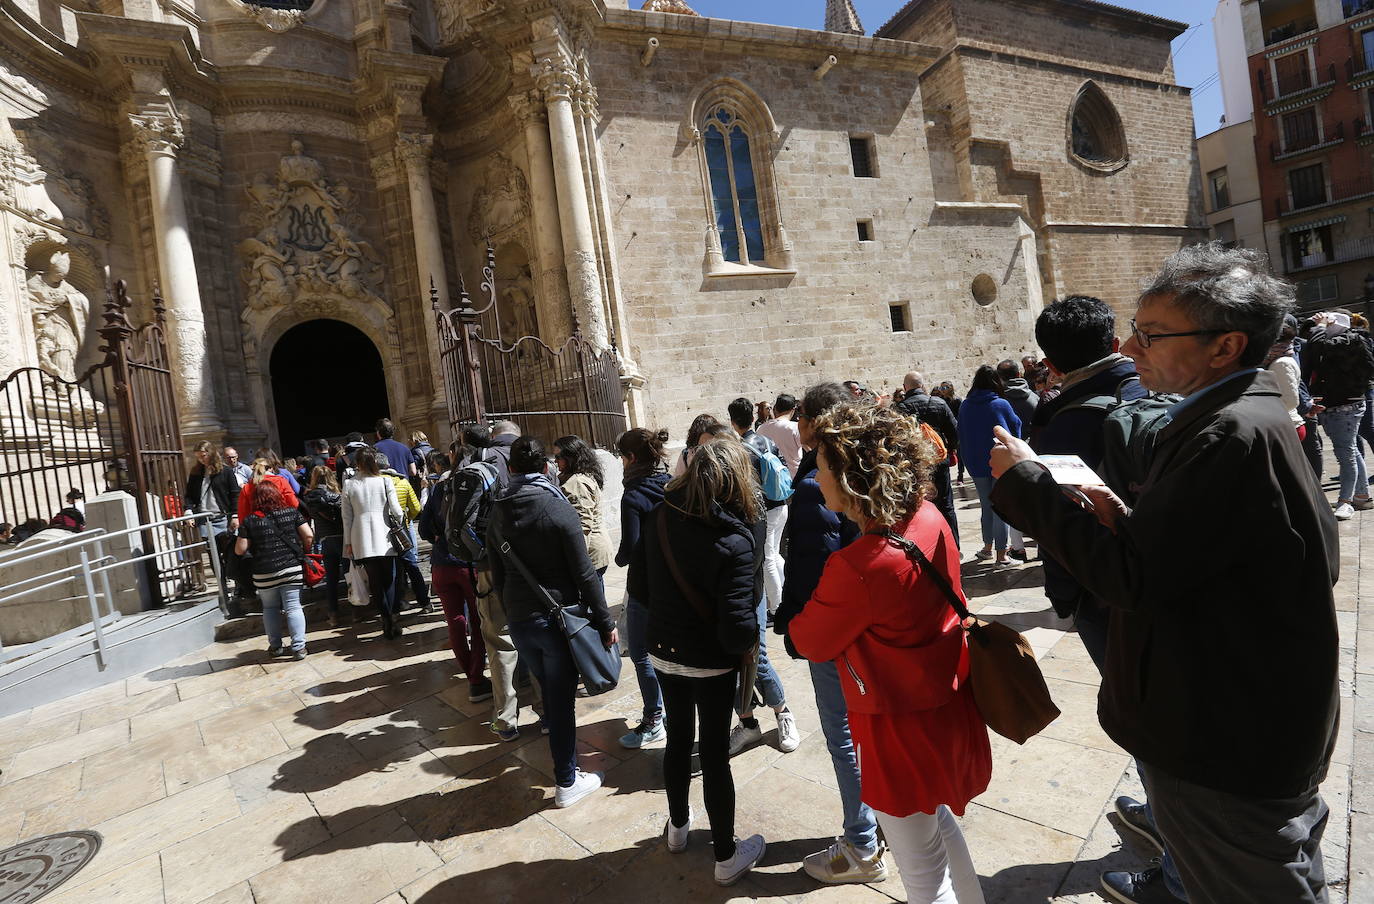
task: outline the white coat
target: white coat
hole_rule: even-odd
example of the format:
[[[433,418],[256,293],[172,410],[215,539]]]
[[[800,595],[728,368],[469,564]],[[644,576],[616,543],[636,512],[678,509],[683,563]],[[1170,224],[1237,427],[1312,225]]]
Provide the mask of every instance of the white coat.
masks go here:
[[[392,479],[386,476],[368,477],[356,474],[344,482],[341,504],[345,547],[352,547],[351,559],[358,560],[396,554],[389,540],[388,512],[397,523],[401,523],[402,514]]]

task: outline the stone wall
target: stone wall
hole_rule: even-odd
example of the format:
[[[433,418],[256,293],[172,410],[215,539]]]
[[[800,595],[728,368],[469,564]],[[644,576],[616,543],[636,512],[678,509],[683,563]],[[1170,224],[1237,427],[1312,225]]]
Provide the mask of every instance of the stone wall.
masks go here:
[[[818,82],[812,77],[815,54],[764,54],[759,47],[712,46],[709,50],[665,42],[651,67],[638,66],[639,46],[607,42],[597,47],[591,66],[600,94],[602,130],[632,355],[649,378],[645,396],[648,424],[668,427],[677,439],[694,415],[705,410],[723,417],[726,404],[739,394],[761,399],[829,379],[861,379],[879,390],[892,388],[912,365],[920,365],[932,378],[964,381],[984,358],[1026,348],[1030,299],[1014,218],[955,222],[937,215],[915,66],[883,69],[852,58]],[[792,241],[795,276],[703,277],[707,212],[697,148],[685,140],[682,125],[694,89],[727,74],[756,91],[772,112],[782,136],[773,153],[781,216]],[[865,180],[852,175],[849,133],[874,135],[879,177]],[[999,299],[987,308],[976,304],[970,290],[971,280],[984,272],[996,279]],[[912,332],[893,333],[888,304],[909,303]],[[875,241],[858,242],[856,220],[872,218]]]

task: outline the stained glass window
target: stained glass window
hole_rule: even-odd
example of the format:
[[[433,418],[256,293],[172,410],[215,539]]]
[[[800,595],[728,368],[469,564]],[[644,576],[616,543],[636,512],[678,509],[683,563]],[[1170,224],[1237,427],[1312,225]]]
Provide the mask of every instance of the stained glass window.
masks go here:
[[[743,264],[761,264],[765,258],[758,192],[751,153],[751,140],[746,127],[727,107],[716,107],[707,119],[704,140],[714,216],[725,260]]]

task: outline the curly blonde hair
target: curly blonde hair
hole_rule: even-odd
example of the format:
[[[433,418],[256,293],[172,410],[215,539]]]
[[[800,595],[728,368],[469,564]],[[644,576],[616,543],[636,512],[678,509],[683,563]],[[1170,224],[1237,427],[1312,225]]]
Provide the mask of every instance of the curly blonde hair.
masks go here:
[[[887,407],[867,405],[841,405],[832,408],[815,418],[812,424],[817,448],[822,452],[842,491],[856,500],[864,516],[870,520],[870,528],[889,529],[912,513],[933,490],[929,475],[938,455],[934,445],[924,436],[917,420]]]

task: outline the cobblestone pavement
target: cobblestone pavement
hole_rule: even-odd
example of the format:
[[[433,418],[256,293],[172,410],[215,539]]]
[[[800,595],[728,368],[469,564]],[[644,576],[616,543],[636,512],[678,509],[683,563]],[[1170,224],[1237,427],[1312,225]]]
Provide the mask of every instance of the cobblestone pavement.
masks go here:
[[[767,713],[765,743],[734,759],[740,833],[761,832],[770,843],[763,866],[730,890],[712,884],[708,831],[695,830],[687,854],[670,857],[659,840],[667,810],[659,778],[661,750],[625,751],[615,741],[640,709],[631,669],[618,691],[577,704],[582,766],[605,771],[606,787],[573,809],[554,809],[549,751],[526,708],[520,740],[501,744],[486,728],[487,706],[469,704],[438,617],[414,619],[400,642],[381,641],[376,626],[312,631],[305,662],[268,662],[260,639],[211,646],[141,676],[0,721],[0,845],[67,829],[94,828],[105,844],[92,863],[45,903],[236,904],[317,901],[346,904],[536,901],[739,901],[878,902],[903,898],[897,878],[875,886],[819,887],[800,871],[801,857],[826,845],[840,829],[840,806],[804,665],[775,658],[804,737],[797,752],[781,754]],[[1131,760],[1102,733],[1094,713],[1097,674],[1076,637],[1042,599],[1040,568],[1033,563],[1001,570],[968,563],[966,584],[976,611],[1013,624],[1030,637],[1064,716],[1023,748],[993,737],[994,773],[991,788],[971,805],[963,823],[989,902],[1093,902],[1102,869],[1143,867],[1148,855],[1122,839],[1110,807],[1117,794],[1141,792]],[[1374,539],[1374,511],[1342,524],[1343,577],[1338,589],[1342,642],[1343,735],[1324,791],[1333,811],[1324,849],[1335,901],[1374,903],[1374,571],[1361,570],[1362,541]],[[965,538],[976,538],[977,505],[970,487],[960,495]],[[611,599],[623,598],[623,572],[608,574]]]

